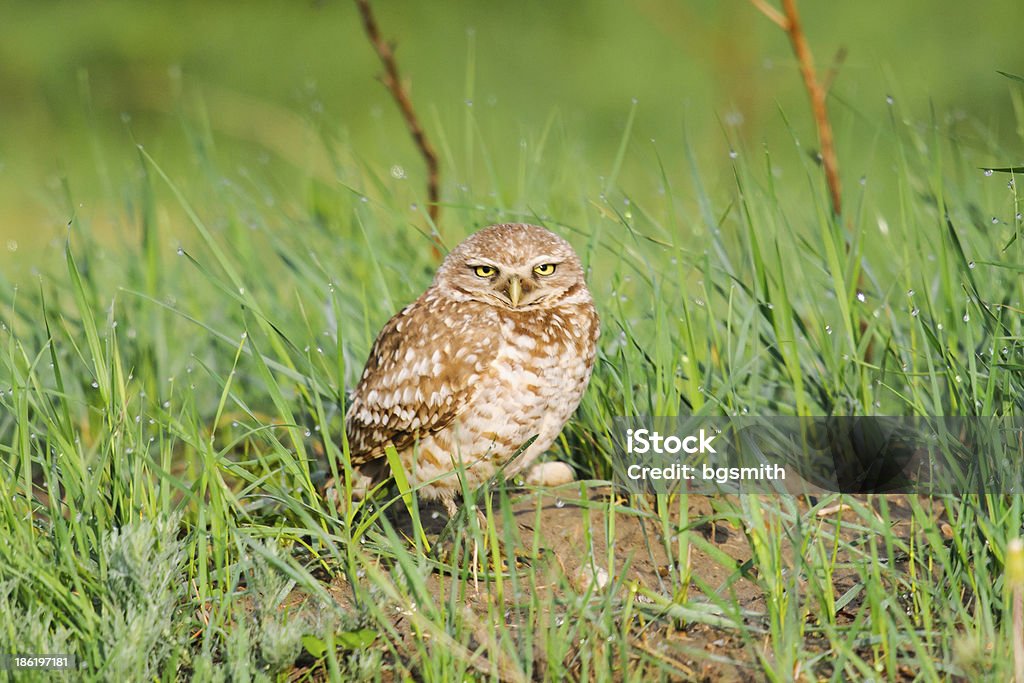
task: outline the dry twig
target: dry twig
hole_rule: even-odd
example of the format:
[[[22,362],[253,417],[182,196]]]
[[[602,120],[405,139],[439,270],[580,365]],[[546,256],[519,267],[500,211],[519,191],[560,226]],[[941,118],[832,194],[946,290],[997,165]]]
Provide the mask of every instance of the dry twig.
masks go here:
[[[764,0],[751,0],[752,4],[767,17],[786,32],[798,61],[805,87],[810,97],[812,110],[817,127],[822,159],[834,214],[841,215],[841,195],[837,161],[831,125],[827,114],[826,99],[826,89],[818,81],[815,74],[813,58],[801,26],[795,0],[782,0],[783,12],[781,13]]]
[[[439,233],[438,221],[440,208],[439,199],[439,164],[437,155],[426,135],[410,99],[409,95],[400,78],[394,54],[393,46],[382,38],[370,5],[368,0],[355,0],[360,12],[367,37],[373,46],[384,68],[384,72],[380,78],[383,84],[391,93],[400,110],[415,143],[426,164],[428,176],[427,180],[428,214],[435,228]],[[435,243],[435,251],[439,245]]]

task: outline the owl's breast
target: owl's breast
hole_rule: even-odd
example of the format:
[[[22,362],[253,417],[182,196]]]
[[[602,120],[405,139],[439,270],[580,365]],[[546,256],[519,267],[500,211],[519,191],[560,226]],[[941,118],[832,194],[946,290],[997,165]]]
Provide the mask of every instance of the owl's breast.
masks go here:
[[[555,309],[539,313],[510,312],[502,317],[500,328],[500,349],[488,372],[483,376],[473,406],[462,417],[464,433],[477,449],[488,442],[491,453],[501,458],[509,456],[535,434],[538,438],[524,458],[524,464],[549,447],[577,407],[589,380],[594,357],[597,319],[595,314],[578,305],[569,310]]]

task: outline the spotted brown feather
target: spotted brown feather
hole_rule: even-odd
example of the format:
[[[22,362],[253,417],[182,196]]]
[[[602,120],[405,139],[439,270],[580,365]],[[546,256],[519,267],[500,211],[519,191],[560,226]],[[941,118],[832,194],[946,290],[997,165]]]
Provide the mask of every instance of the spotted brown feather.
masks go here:
[[[383,455],[386,444],[391,444],[400,452],[424,436],[449,426],[477,395],[481,375],[488,371],[498,352],[497,335],[501,326],[496,316],[483,305],[466,302],[460,305],[440,297],[432,287],[390,320],[378,335],[346,416],[346,431],[353,465],[363,464]]]

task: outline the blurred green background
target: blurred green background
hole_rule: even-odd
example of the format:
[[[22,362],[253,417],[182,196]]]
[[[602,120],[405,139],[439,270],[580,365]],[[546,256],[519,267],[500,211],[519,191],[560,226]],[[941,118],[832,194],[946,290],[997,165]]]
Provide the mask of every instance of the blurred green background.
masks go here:
[[[87,217],[100,239],[120,239],[140,166],[134,143],[142,143],[173,178],[189,175],[203,151],[190,144],[186,128],[207,129],[221,159],[272,192],[269,201],[303,197],[310,180],[329,184],[350,182],[341,157],[371,168],[412,202],[422,199],[422,166],[389,95],[374,77],[381,71],[351,2],[141,2],[84,0],[76,2],[6,2],[0,5],[0,262],[6,273],[26,273],[48,250],[62,247],[71,215]],[[648,195],[658,189],[657,154],[669,179],[686,177],[684,129],[707,181],[731,184],[729,148],[792,153],[794,134],[812,150],[815,133],[796,64],[784,34],[747,2],[653,0],[566,2],[376,2],[382,33],[397,42],[399,62],[426,127],[442,152],[443,197],[451,202],[460,185],[484,174],[512,194],[521,149],[535,149],[538,136],[550,135],[593,170],[593,186],[599,189],[613,164],[632,109],[636,118],[616,185],[627,195]],[[864,0],[856,3],[804,2],[799,7],[821,73],[826,72],[840,46],[848,51],[830,96],[844,183],[893,172],[892,164],[860,130],[857,123],[895,115],[926,122],[938,120],[964,145],[988,153],[994,166],[1018,163],[1024,158],[1012,83],[996,72],[1024,73],[1020,42],[1024,11],[1017,0],[983,3]],[[528,197],[504,196],[502,202],[528,204]],[[169,244],[177,240],[174,220],[167,224]],[[479,144],[490,150],[486,158],[472,152]]]

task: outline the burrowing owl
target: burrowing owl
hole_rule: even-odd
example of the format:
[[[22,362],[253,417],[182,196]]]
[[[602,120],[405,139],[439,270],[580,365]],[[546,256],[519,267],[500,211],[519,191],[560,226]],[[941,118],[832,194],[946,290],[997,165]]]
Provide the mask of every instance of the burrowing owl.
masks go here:
[[[452,511],[454,499],[462,490],[457,471],[463,471],[467,487],[474,488],[487,481],[532,436],[538,437],[505,471],[508,476],[524,470],[549,448],[580,401],[591,374],[600,325],[579,259],[568,242],[544,228],[521,223],[490,226],[470,236],[447,255],[428,290],[386,323],[376,339],[346,415],[346,431],[353,465],[368,484],[386,474],[385,446],[392,443],[399,455],[410,483],[423,498],[440,500]]]

